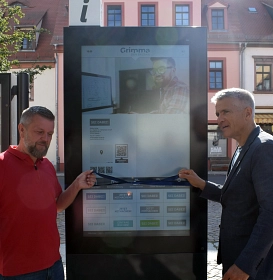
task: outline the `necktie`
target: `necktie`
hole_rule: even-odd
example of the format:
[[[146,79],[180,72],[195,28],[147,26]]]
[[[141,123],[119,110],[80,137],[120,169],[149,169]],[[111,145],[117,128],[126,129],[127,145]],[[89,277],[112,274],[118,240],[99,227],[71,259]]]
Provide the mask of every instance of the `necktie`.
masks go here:
[[[241,152],[242,148],[238,146],[234,154],[232,159],[231,166],[230,170],[232,170],[233,167],[236,161],[239,156],[240,152]]]

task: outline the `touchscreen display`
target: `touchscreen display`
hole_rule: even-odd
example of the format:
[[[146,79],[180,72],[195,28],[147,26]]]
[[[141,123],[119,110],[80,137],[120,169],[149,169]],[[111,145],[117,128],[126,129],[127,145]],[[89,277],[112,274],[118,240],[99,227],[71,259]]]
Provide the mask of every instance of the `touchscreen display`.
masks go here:
[[[149,179],[159,179],[177,174],[179,169],[190,165],[190,119],[189,112],[190,108],[189,91],[189,46],[185,45],[152,46],[129,46],[114,45],[116,46],[82,46],[81,51],[82,59],[81,63],[82,89],[82,160],[83,170],[91,169],[97,172],[120,178],[130,178],[134,181]],[[98,185],[90,190],[84,190],[82,194],[83,206],[83,236],[129,236],[133,235],[142,236],[188,236],[190,231],[190,187],[182,182],[180,186],[139,184],[111,185],[100,185],[100,178],[98,175]]]

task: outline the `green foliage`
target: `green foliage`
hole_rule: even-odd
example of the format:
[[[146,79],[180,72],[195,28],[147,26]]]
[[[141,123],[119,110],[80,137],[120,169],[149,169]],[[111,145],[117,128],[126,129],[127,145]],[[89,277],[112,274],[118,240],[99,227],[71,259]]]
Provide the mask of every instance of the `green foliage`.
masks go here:
[[[12,56],[18,52],[21,48],[24,37],[29,40],[33,40],[37,32],[41,33],[44,32],[48,32],[47,30],[42,28],[38,30],[33,29],[31,30],[25,30],[17,28],[14,28],[14,25],[18,25],[20,23],[20,19],[25,16],[22,11],[20,6],[8,6],[7,0],[0,0],[0,72],[5,72],[11,69],[13,65],[20,66],[18,60],[12,58]],[[40,75],[44,70],[52,68],[47,66],[41,66],[37,65],[28,69],[19,71],[17,73],[23,72],[24,73],[28,73],[30,78],[30,84],[34,81],[36,75]]]
[[[43,71],[45,71],[47,69],[51,69],[51,66],[47,66],[43,65],[44,66],[37,65],[33,66],[33,67],[18,71],[19,72],[14,72],[15,74],[22,73],[27,73],[29,75],[29,79],[30,85],[31,87],[31,85],[34,81],[34,79],[35,79],[37,75],[41,75]]]
[[[27,34],[19,29],[13,29],[13,25],[19,24],[20,20],[24,15],[20,7],[16,6],[10,8],[5,0],[0,0],[0,72],[7,71],[12,67],[10,66],[19,63],[15,60],[10,60],[9,58],[20,49],[21,44],[23,40],[26,36],[31,37],[30,34]]]

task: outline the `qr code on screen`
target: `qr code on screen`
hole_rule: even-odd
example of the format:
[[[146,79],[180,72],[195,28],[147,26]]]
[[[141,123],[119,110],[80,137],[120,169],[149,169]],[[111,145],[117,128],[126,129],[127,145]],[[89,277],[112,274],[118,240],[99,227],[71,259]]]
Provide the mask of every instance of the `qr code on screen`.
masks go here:
[[[106,174],[112,174],[113,172],[113,167],[111,166],[106,166]]]
[[[103,166],[99,166],[98,169],[98,173],[105,173],[105,167]]]
[[[127,158],[128,156],[128,144],[119,144],[115,145],[115,156],[116,158],[119,157]]]

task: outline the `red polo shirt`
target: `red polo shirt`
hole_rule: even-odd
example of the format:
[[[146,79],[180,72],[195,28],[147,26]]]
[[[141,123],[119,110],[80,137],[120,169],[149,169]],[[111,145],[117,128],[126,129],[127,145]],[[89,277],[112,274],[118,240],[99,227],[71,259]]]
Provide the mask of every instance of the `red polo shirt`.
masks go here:
[[[4,276],[14,276],[29,273],[47,268],[53,265],[60,257],[59,249],[60,239],[56,221],[57,212],[56,201],[62,190],[57,178],[55,170],[53,166],[48,159],[44,158],[39,160],[34,164],[33,160],[26,154],[16,150],[16,146],[11,146],[8,150],[0,154],[0,274]]]

